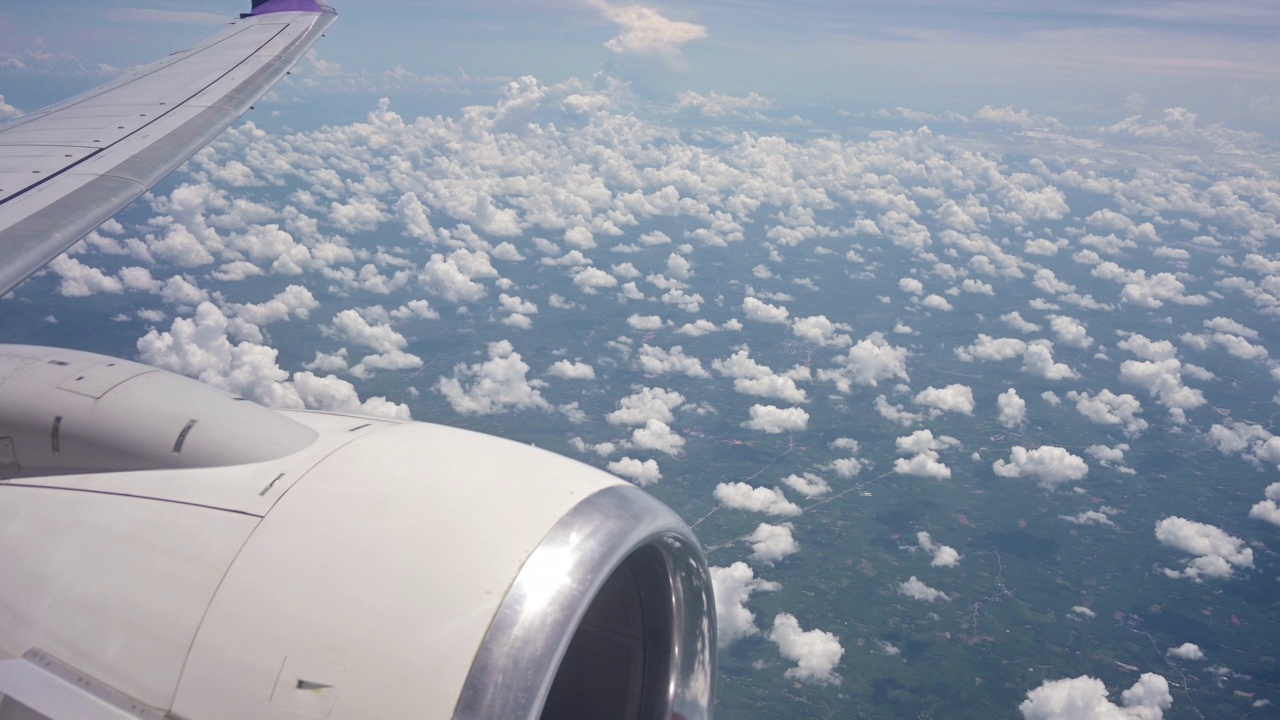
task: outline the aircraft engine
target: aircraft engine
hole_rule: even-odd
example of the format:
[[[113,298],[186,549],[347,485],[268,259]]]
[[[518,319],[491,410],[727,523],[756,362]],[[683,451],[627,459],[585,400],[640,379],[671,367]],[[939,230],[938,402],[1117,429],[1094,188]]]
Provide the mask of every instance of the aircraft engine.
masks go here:
[[[710,578],[698,542],[677,515],[646,493],[591,466],[520,443],[446,426],[317,412],[274,411],[189,379],[135,363],[76,351],[0,344],[0,691],[0,720],[51,718],[250,720],[260,718],[456,718],[460,720],[660,720],[710,718],[715,674],[715,617]]]

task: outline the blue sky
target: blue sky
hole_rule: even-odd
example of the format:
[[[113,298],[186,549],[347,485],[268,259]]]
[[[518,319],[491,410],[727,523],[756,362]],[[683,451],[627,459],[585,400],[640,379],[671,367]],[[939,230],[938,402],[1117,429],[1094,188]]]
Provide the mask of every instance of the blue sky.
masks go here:
[[[743,95],[754,91],[782,106],[863,111],[901,106],[919,110],[971,112],[984,105],[1010,106],[1075,122],[1111,122],[1137,112],[1184,106],[1208,120],[1275,136],[1280,127],[1280,4],[1269,2],[1079,2],[1050,4],[1015,0],[960,0],[741,2],[706,0],[630,5],[621,0],[485,0],[421,3],[404,0],[366,0],[336,4],[342,20],[318,50],[321,59],[374,81],[398,67],[416,79],[417,89],[402,81],[371,88],[372,94],[436,93],[461,87],[483,95],[509,79],[532,74],[545,83],[590,77],[602,69],[634,83],[639,95],[665,101],[683,90]],[[101,62],[116,68],[146,62],[202,36],[217,18],[235,15],[248,1],[181,2],[177,0],[54,0],[40,4],[16,3],[0,10],[0,91],[23,110],[65,87],[94,84]]]

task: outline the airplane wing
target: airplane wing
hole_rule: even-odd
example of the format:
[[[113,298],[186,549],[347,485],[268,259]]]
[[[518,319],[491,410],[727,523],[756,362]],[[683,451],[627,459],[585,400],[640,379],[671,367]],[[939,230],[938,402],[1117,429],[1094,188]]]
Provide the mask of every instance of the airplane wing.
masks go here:
[[[83,94],[48,107],[0,127],[0,296],[5,294],[161,180],[238,119],[295,64],[338,16],[320,0],[254,0],[253,9],[208,39]]]

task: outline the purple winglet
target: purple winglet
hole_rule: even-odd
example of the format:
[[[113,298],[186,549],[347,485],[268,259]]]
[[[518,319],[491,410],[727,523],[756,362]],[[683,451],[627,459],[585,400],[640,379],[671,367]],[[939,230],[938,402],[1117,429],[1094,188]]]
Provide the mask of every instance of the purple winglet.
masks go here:
[[[256,16],[281,12],[325,12],[325,7],[316,0],[260,0],[255,2],[252,10],[245,16]]]

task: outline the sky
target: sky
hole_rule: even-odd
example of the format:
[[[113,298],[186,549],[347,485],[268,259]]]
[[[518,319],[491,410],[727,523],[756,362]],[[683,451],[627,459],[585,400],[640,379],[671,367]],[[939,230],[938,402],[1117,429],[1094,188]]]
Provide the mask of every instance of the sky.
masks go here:
[[[1280,399],[1280,183],[1276,96],[1278,10],[1265,3],[1073,3],[1068,10],[1011,2],[613,4],[584,2],[362,3],[348,8],[316,52],[243,122],[0,303],[0,329],[15,342],[64,345],[141,360],[271,405],[429,419],[541,444],[650,489],[695,525],[713,567],[721,629],[724,716],[785,717],[776,707],[888,717],[1144,718],[1264,717],[1273,704],[1280,535],[1280,441],[1271,422]],[[106,2],[0,9],[0,115],[31,109],[204,36],[238,5]]]
[[[432,96],[423,111],[444,110],[463,93],[486,96],[501,82],[530,74],[547,83],[594,76],[603,69],[629,81],[644,98],[668,101],[682,91],[744,95],[754,92],[783,107],[832,112],[861,112],[898,107],[930,112],[976,110],[985,105],[1014,107],[1072,122],[1112,122],[1144,110],[1184,107],[1209,121],[1274,135],[1280,131],[1280,6],[1267,0],[1227,2],[1087,1],[1067,3],[1020,2],[1015,0],[728,2],[707,0],[636,5],[600,0],[491,0],[427,3],[368,0],[338,7],[341,23],[318,51],[331,82],[326,89],[362,87],[367,93]],[[206,3],[54,0],[46,3],[12,3],[0,11],[0,91],[21,108],[72,85],[77,74],[85,81],[152,59],[203,35],[214,22],[244,9],[227,0]]]

